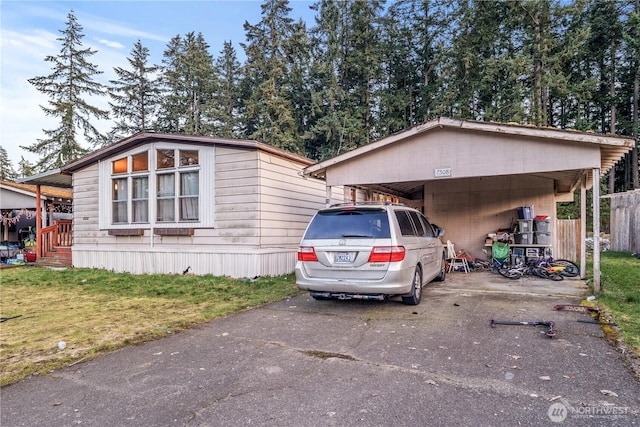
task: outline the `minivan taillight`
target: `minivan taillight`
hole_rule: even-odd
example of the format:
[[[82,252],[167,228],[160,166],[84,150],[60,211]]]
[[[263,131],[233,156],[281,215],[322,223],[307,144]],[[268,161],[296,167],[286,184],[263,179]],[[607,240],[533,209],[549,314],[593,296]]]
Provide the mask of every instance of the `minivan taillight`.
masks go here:
[[[317,262],[318,260],[314,247],[299,247],[299,249],[297,253],[297,257],[298,261],[313,261]]]
[[[402,261],[405,257],[406,250],[403,246],[377,246],[372,248],[369,258],[368,262],[397,262]]]

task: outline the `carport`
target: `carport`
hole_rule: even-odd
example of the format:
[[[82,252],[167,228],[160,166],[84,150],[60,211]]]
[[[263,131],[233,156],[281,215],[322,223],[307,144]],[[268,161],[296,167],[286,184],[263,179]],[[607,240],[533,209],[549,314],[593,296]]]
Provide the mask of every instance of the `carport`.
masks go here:
[[[438,118],[310,166],[302,170],[305,176],[326,180],[328,201],[334,187],[345,186],[345,201],[363,201],[390,196],[404,203],[422,210],[429,219],[446,230],[446,237],[472,256],[483,258],[487,233],[513,226],[518,206],[532,206],[536,215],[546,215],[555,223],[557,202],[571,202],[577,188],[581,191],[581,217],[586,218],[586,189],[593,188],[593,229],[595,236],[600,234],[600,201],[599,180],[634,146],[633,138],[528,126]],[[599,240],[594,241],[594,290],[600,290],[600,269]],[[586,260],[586,221],[581,221],[580,240],[582,277]],[[552,224],[550,248],[552,252],[558,247],[558,240]]]

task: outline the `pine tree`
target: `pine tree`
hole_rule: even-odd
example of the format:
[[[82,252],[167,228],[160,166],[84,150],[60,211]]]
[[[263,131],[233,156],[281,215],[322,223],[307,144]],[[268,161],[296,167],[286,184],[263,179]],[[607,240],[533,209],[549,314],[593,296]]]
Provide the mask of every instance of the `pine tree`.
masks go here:
[[[629,74],[630,78],[625,81],[632,82],[626,93],[632,93],[631,99],[632,99],[630,124],[631,130],[630,134],[635,138],[636,143],[629,157],[629,163],[630,175],[628,188],[636,189],[640,188],[639,166],[640,160],[640,125],[639,121],[640,93],[640,0],[635,0],[633,10],[629,13],[629,17],[624,37],[627,42],[629,63]]]
[[[350,127],[358,125],[349,119],[346,102],[347,93],[339,83],[340,71],[345,60],[343,46],[344,37],[347,30],[344,24],[346,19],[346,3],[334,0],[323,0],[312,7],[317,12],[316,25],[311,31],[311,58],[309,70],[310,92],[310,100],[309,129],[304,135],[306,153],[309,157],[320,160],[337,155],[344,151],[342,145],[345,136],[351,132]]]
[[[0,179],[2,180],[13,181],[17,178],[17,174],[13,167],[13,166],[4,147],[0,146]]]
[[[297,26],[289,16],[291,11],[288,0],[266,0],[262,5],[262,20],[256,25],[245,22],[244,26],[247,42],[242,44],[246,54],[245,79],[243,83],[245,92],[250,91],[245,101],[246,127],[249,137],[280,148],[294,152],[301,152],[302,148],[298,137],[289,88],[291,70],[289,65],[293,60],[295,46],[292,42]]]
[[[448,4],[431,0],[401,0],[390,5],[384,20],[383,43],[383,62],[385,69],[385,77],[382,82],[381,109],[381,120],[383,133],[393,133],[425,121],[435,115],[442,113],[446,108],[442,103],[442,81],[441,76],[443,57],[448,38],[448,28],[446,19],[446,11]]]
[[[109,95],[113,102],[109,103],[112,110],[112,117],[118,120],[111,132],[112,142],[135,133],[152,129],[152,125],[159,98],[160,90],[155,75],[160,67],[153,65],[148,65],[149,49],[143,46],[138,39],[131,52],[131,57],[127,59],[130,69],[118,67],[113,68],[119,80],[110,80],[112,86]]]
[[[213,134],[221,137],[230,138],[241,136],[240,121],[240,88],[239,83],[242,78],[242,69],[231,41],[225,41],[220,56],[214,61],[214,69],[218,86],[213,95],[213,113],[214,117]]]
[[[71,10],[67,17],[66,28],[59,32],[63,35],[57,39],[62,46],[58,56],[47,56],[44,61],[51,62],[53,71],[50,75],[35,77],[27,80],[41,92],[49,97],[48,106],[40,106],[46,115],[58,118],[60,122],[58,129],[43,130],[47,138],[39,140],[33,144],[22,148],[41,156],[35,167],[40,171],[58,167],[85,154],[88,150],[81,146],[78,136],[78,129],[82,130],[84,139],[94,146],[102,145],[105,141],[90,119],[108,119],[108,112],[90,104],[82,97],[104,95],[105,91],[103,85],[93,79],[96,75],[101,74],[96,65],[92,64],[88,58],[97,52],[89,48],[82,49],[83,29]]]
[[[205,41],[201,33],[190,32],[183,38],[178,35],[171,39],[163,56],[162,76],[161,80],[162,84],[163,101],[159,110],[156,126],[158,130],[165,132],[183,133],[195,135],[210,135],[212,131],[213,118],[212,113],[213,108],[212,101],[213,92],[216,86],[213,59],[208,50],[209,46]]]
[[[382,61],[380,37],[380,25],[383,0],[374,0],[364,1],[352,0],[348,2],[348,16],[349,28],[345,38],[346,60],[343,65],[342,84],[348,94],[348,104],[351,120],[355,119],[360,125],[349,136],[347,141],[348,147],[358,147],[385,135],[378,128],[374,113],[379,103],[379,83],[383,74],[381,66]]]
[[[24,177],[33,176],[36,172],[35,165],[33,164],[27,160],[22,156],[19,162],[18,163],[18,172],[19,176]]]

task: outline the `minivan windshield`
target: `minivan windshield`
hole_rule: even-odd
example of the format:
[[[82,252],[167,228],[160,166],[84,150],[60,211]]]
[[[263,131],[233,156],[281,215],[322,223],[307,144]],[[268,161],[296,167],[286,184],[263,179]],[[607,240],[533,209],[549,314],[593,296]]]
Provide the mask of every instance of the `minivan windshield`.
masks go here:
[[[304,238],[307,239],[329,239],[352,238],[390,238],[390,229],[387,214],[385,210],[364,209],[352,209],[322,211],[318,212],[310,224]]]

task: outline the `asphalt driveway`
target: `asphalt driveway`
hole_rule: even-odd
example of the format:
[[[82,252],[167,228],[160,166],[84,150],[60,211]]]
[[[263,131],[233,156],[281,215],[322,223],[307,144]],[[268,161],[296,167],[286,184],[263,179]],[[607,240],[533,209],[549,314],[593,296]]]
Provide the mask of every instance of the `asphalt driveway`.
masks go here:
[[[120,351],[3,388],[0,392],[0,426],[173,426],[432,426],[471,425],[476,426],[517,425],[640,425],[640,385],[620,352],[605,337],[601,326],[577,321],[591,319],[586,313],[553,311],[553,304],[578,303],[587,290],[581,281],[554,282],[529,280],[513,282],[489,273],[451,274],[444,283],[427,286],[420,306],[406,306],[396,302],[316,301],[303,295],[230,316],[167,338]],[[547,338],[543,327],[523,325],[490,327],[490,319],[510,321],[555,321],[556,338]]]

